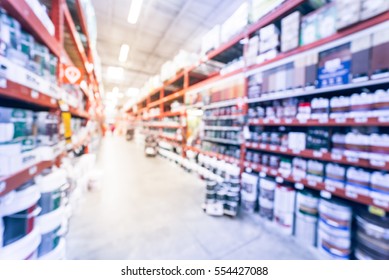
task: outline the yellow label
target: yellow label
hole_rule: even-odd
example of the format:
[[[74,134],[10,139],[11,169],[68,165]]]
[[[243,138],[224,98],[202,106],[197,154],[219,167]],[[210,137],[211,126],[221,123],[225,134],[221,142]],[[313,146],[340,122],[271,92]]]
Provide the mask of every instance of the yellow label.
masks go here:
[[[385,210],[382,209],[374,206],[369,206],[369,211],[370,213],[378,216],[383,217],[385,216]]]

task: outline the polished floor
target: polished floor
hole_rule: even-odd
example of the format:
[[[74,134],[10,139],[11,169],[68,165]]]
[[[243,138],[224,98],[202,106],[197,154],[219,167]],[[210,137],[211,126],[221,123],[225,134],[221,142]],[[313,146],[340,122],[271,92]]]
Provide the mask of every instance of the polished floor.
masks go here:
[[[314,251],[298,244],[294,238],[275,233],[273,229],[262,222],[257,215],[240,215],[236,218],[207,216],[200,207],[204,199],[204,185],[196,175],[188,173],[177,166],[160,157],[148,158],[144,157],[142,146],[134,142],[130,143],[121,138],[110,136],[104,139],[98,158],[98,167],[103,171],[101,189],[86,193],[71,219],[70,229],[67,239],[67,259],[228,259],[315,259]]]

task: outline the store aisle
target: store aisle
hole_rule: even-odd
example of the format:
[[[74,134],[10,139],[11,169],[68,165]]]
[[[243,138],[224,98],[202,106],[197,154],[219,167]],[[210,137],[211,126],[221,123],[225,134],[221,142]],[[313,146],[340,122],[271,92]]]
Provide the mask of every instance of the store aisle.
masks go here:
[[[145,158],[142,147],[133,142],[129,143],[122,138],[108,137],[103,142],[98,164],[103,170],[102,188],[98,191],[89,192],[74,214],[71,220],[71,227],[68,238],[68,259],[310,259],[315,258],[311,251],[302,249],[296,242],[295,238],[278,236],[262,226],[254,215],[241,216],[234,219],[226,217],[211,217],[204,214],[200,206],[204,198],[204,188],[201,180],[162,158]]]

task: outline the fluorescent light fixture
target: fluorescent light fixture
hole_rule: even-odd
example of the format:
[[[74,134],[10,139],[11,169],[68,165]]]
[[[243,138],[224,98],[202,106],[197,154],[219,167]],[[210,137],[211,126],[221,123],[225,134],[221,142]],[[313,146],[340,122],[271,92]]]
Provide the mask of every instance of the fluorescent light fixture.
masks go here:
[[[119,80],[123,79],[124,71],[125,70],[121,67],[119,67],[109,66],[107,70],[107,75],[109,79]]]
[[[143,2],[143,0],[132,0],[131,3],[131,5],[127,20],[128,20],[129,23],[134,24],[137,22],[140,14]]]
[[[123,63],[127,61],[129,50],[129,45],[125,44],[122,44],[120,49],[119,58],[118,58],[120,62],[124,62]]]

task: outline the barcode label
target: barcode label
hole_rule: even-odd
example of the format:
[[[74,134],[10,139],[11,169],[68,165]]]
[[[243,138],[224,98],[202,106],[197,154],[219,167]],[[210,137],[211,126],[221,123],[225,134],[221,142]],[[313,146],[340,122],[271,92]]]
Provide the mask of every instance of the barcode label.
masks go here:
[[[327,199],[331,199],[332,195],[330,192],[323,190],[320,192],[320,196]]]

